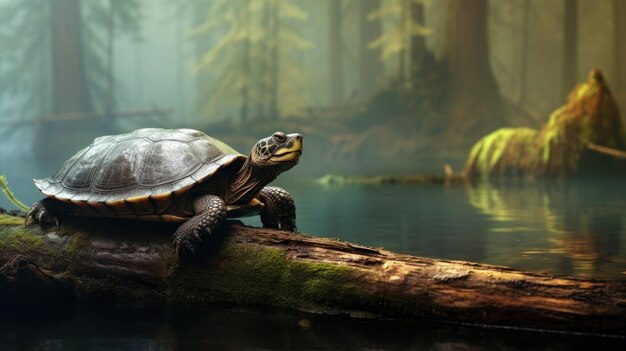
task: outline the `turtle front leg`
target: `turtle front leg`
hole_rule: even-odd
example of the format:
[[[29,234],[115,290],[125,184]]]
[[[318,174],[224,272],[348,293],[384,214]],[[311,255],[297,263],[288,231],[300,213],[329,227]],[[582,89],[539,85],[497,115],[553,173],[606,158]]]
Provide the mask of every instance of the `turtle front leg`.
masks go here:
[[[263,188],[259,194],[260,199],[266,205],[260,215],[264,227],[288,231],[296,231],[296,212],[294,200],[287,191],[279,187],[268,186]]]
[[[53,198],[46,198],[34,203],[28,212],[25,218],[25,224],[27,224],[29,219],[32,218],[42,226],[46,223],[49,224],[55,224],[58,228],[59,224],[59,218],[67,215],[71,213],[68,205],[60,201]]]
[[[196,215],[181,225],[173,235],[172,240],[177,253],[181,259],[185,259],[197,257],[202,242],[204,238],[216,232],[226,218],[226,206],[224,200],[217,196],[211,195],[200,195],[193,200],[193,208]]]

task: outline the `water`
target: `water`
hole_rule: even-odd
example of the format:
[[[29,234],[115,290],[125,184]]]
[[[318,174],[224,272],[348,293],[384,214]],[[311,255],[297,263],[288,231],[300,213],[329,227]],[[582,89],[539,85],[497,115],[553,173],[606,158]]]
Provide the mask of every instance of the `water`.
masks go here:
[[[626,278],[626,186],[618,179],[589,179],[581,181],[489,184],[348,186],[323,186],[312,179],[287,173],[275,183],[290,191],[297,201],[299,231],[420,256],[480,262],[514,267],[518,269],[589,277]],[[528,334],[524,332],[390,322],[377,322],[335,317],[323,317],[284,311],[218,307],[202,312],[166,313],[148,317],[133,316],[123,317],[78,311],[63,319],[53,316],[0,321],[0,350],[166,350],[211,349],[422,349],[435,350],[526,349],[541,350],[570,348],[584,344],[614,346],[617,340],[547,334]],[[19,159],[9,159],[0,157],[0,170],[6,173],[18,197],[30,204],[40,197],[29,179],[49,174],[54,166],[38,165]],[[245,219],[249,224],[260,225],[259,219]],[[0,199],[0,206],[9,207],[5,199]]]
[[[317,350],[321,349],[342,350],[555,350],[571,349],[575,345],[579,349],[618,350],[625,341],[614,338],[604,338],[575,335],[531,333],[507,330],[493,330],[444,325],[387,321],[374,321],[335,317],[313,316],[307,314],[277,310],[249,309],[237,307],[217,307],[198,311],[171,311],[163,314],[139,316],[133,315],[113,316],[99,312],[79,313],[60,318],[49,319],[33,318],[28,321],[0,321],[0,351],[22,350],[159,351],[182,350]]]
[[[588,179],[576,181],[488,184],[490,183],[441,185],[324,186],[311,181],[282,181],[282,185],[293,193],[298,207],[298,224],[301,231],[420,256],[480,262],[513,267],[518,269],[580,276],[612,278],[626,278],[626,187],[620,179]]]

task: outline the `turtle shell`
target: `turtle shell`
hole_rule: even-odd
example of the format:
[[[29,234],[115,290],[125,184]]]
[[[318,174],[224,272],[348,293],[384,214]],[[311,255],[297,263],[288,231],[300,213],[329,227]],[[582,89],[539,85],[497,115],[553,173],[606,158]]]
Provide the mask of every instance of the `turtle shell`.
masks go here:
[[[34,179],[35,185],[46,195],[67,202],[94,207],[100,207],[98,213],[108,210],[118,214],[137,213],[158,213],[174,199],[210,177],[223,167],[245,157],[226,144],[199,131],[190,129],[170,129],[146,128],[123,134],[99,137],[92,144],[78,152],[63,164],[53,176],[43,179]],[[149,203],[153,206],[135,206],[127,211],[128,203],[137,204]]]

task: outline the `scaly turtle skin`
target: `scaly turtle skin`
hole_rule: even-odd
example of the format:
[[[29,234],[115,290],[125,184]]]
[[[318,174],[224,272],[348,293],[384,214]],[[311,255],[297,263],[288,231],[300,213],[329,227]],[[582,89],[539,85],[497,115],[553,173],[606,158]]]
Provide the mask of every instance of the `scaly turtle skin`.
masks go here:
[[[298,164],[302,149],[302,135],[278,132],[257,142],[248,156],[242,155],[229,146],[197,130],[145,128],[126,134],[99,137],[64,163],[54,175],[48,178],[34,180],[36,186],[48,197],[33,204],[25,220],[32,218],[40,223],[59,224],[59,219],[68,216],[123,218],[168,222],[184,222],[173,235],[173,242],[178,254],[183,258],[196,256],[204,238],[217,230],[226,218],[260,214],[265,227],[295,231],[295,206],[290,194],[280,188],[266,186],[280,174]]]

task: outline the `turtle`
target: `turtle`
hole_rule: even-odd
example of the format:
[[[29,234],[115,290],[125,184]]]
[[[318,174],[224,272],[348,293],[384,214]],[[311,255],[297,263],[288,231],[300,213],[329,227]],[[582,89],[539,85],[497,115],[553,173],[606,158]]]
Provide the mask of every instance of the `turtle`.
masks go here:
[[[281,173],[290,169],[298,163],[302,152],[302,136],[297,133],[288,134],[277,132],[258,141],[247,157],[224,143],[198,130],[183,129],[142,128],[126,134],[101,136],[67,160],[51,177],[33,180],[36,186],[47,197],[34,203],[26,215],[26,224],[30,218],[42,225],[51,223],[59,227],[59,221],[69,216],[119,218],[166,222],[182,222],[172,236],[173,246],[181,259],[198,257],[201,244],[207,237],[216,232],[227,218],[255,215],[259,214],[264,227],[296,232],[296,213],[294,200],[285,189],[268,185]]]

